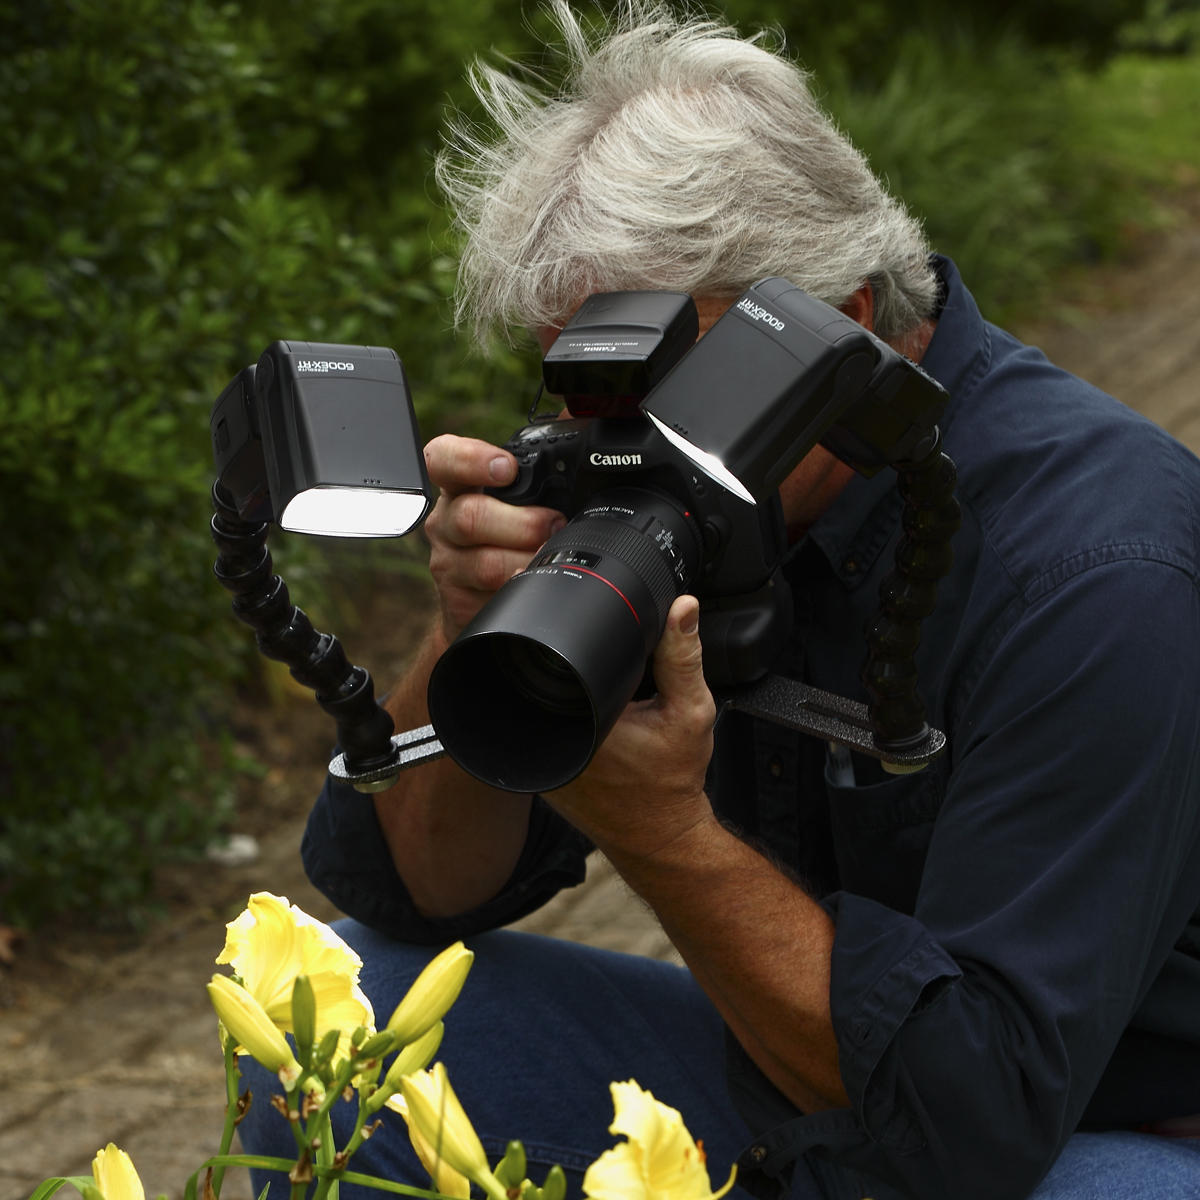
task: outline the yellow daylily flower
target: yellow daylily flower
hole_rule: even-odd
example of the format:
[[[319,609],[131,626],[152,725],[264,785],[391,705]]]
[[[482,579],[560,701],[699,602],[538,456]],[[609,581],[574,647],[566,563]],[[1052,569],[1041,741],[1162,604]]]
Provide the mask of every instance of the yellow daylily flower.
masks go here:
[[[459,941],[445,949],[430,961],[414,982],[388,1021],[387,1029],[396,1034],[399,1043],[403,1045],[415,1041],[442,1019],[458,997],[474,960],[474,954]]]
[[[664,1104],[632,1081],[611,1084],[615,1116],[609,1132],[624,1135],[628,1140],[603,1153],[584,1174],[584,1194],[592,1200],[716,1200],[732,1188],[737,1167],[721,1189],[713,1193],[703,1151],[689,1133],[678,1110]]]
[[[286,1087],[291,1088],[299,1077],[301,1069],[286,1039],[261,1005],[248,990],[227,976],[215,973],[207,988],[212,1003],[220,1021],[237,1042],[239,1053],[248,1053],[266,1069],[277,1074]]]
[[[362,959],[329,927],[282,898],[266,892],[251,894],[247,908],[228,925],[225,946],[215,962],[230,965],[279,1030],[292,1033],[292,992],[296,976],[306,975],[311,983],[316,1004],[315,1040],[319,1041],[328,1030],[337,1029],[348,1035],[360,1026],[374,1031],[374,1012],[359,984]]]
[[[481,1143],[450,1084],[444,1064],[437,1062],[431,1069],[406,1075],[399,1082],[407,1110],[404,1114],[416,1149],[416,1138],[423,1139],[435,1159],[482,1188],[492,1196],[504,1197],[505,1190],[491,1170]]]
[[[110,1142],[105,1148],[97,1152],[92,1162],[92,1173],[96,1188],[106,1200],[144,1200],[144,1188],[128,1154]]]

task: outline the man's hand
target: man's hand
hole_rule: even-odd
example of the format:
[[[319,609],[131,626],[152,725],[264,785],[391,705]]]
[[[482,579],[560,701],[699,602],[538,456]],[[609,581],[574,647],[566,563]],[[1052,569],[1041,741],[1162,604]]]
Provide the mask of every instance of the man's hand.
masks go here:
[[[652,664],[658,693],[651,699],[630,704],[582,776],[547,797],[565,818],[589,836],[603,851],[638,857],[650,857],[699,824],[714,819],[703,785],[711,753],[715,705],[704,679],[698,627],[699,606],[695,597],[681,596],[673,604]]]
[[[430,545],[430,569],[438,591],[445,639],[449,642],[505,582],[527,565],[533,554],[566,519],[559,513],[547,508],[514,506],[482,493],[483,488],[510,484],[517,474],[516,460],[506,451],[476,439],[445,435],[433,439],[424,450],[430,480],[441,493],[424,526]]]

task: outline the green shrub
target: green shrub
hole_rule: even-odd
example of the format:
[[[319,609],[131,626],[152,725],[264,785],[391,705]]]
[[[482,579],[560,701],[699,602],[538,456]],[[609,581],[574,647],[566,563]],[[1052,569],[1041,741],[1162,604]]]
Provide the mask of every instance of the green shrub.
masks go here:
[[[1144,13],[1121,28],[1118,40],[1120,49],[1144,53],[1178,55],[1192,52],[1200,47],[1200,4],[1195,0],[1146,0]]]
[[[367,93],[349,56],[314,76],[323,46],[351,20],[367,33],[397,10],[389,4],[310,3],[299,21],[291,4],[224,6],[190,0],[78,0],[8,7],[0,15],[0,146],[7,188],[0,242],[0,445],[0,484],[10,525],[0,579],[0,699],[7,715],[0,739],[0,902],[6,920],[29,924],[61,912],[127,912],[145,899],[153,863],[200,847],[229,815],[228,757],[221,744],[233,677],[248,659],[248,633],[229,616],[228,599],[210,576],[215,551],[207,534],[212,467],[207,428],[212,400],[237,370],[277,337],[394,344],[408,361],[420,415],[432,428],[437,404],[469,424],[486,402],[470,363],[450,339],[446,302],[448,267],[436,253],[423,186],[370,208],[370,222],[353,220],[351,198],[367,190],[377,165],[365,146],[352,147],[342,168],[354,178],[339,206],[325,194],[336,180],[315,178],[334,161],[326,143],[353,123]],[[378,174],[387,187],[420,153],[402,140],[406,114],[394,115]]]
[[[774,26],[783,31],[796,54],[819,73],[833,66],[860,87],[869,88],[887,78],[904,52],[899,48],[908,36],[918,38],[934,49],[963,37],[983,47],[999,39],[1017,40],[1026,46],[1075,52],[1099,62],[1119,46],[1124,26],[1142,17],[1144,7],[1164,0],[1009,0],[1001,5],[992,0],[911,0],[901,7],[886,0],[863,0],[851,5],[835,0],[716,0],[715,7],[743,28]]]
[[[1066,270],[1115,256],[1135,231],[1152,228],[1163,218],[1159,198],[1181,171],[1190,169],[1193,186],[1196,138],[1200,135],[1200,106],[1196,101],[1200,64],[1195,60],[1149,60],[1120,57],[1094,68],[1058,51],[1035,49],[1013,37],[984,42],[966,34],[937,44],[915,35],[898,40],[892,70],[871,89],[859,86],[835,67],[821,78],[828,87],[827,104],[892,189],[924,222],[935,248],[954,256],[987,315],[1002,322],[1039,310],[1052,300]]]

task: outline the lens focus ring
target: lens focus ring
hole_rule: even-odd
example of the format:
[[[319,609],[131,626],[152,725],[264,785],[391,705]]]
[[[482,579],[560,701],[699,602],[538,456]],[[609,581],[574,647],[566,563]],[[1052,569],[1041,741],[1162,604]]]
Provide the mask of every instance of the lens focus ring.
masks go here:
[[[571,523],[547,542],[544,555],[564,549],[596,552],[605,557],[612,557],[626,565],[646,586],[656,608],[662,611],[669,607],[679,591],[675,574],[665,555],[646,535],[622,522],[608,518],[589,517],[576,525]],[[595,573],[606,575],[602,562]]]
[[[618,561],[644,586],[662,621],[673,600],[689,585],[699,569],[702,544],[693,522],[676,502],[654,492],[637,489],[622,489],[600,494],[605,505],[598,509],[596,503],[584,509],[547,542],[534,563],[559,562],[588,568],[588,558],[597,558],[593,573],[609,578],[604,560]]]

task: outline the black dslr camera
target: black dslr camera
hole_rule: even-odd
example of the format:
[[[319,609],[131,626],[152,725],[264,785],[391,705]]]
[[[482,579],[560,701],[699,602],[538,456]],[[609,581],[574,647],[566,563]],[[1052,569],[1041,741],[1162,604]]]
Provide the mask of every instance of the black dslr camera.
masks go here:
[[[674,598],[688,590],[700,599],[705,675],[713,690],[761,679],[779,655],[791,630],[791,599],[780,569],[786,541],[777,487],[819,441],[862,473],[927,458],[938,449],[937,421],[947,397],[940,385],[854,321],[781,279],[765,279],[747,291],[698,343],[696,308],[685,294],[640,292],[593,295],[564,328],[542,362],[544,387],[565,399],[570,419],[533,419],[505,444],[520,464],[516,481],[491,493],[511,503],[553,506],[570,519],[520,574],[502,587],[439,660],[429,683],[430,718],[444,749],[465,769],[494,786],[521,792],[550,791],[582,771],[628,701],[647,685],[647,665]]]

